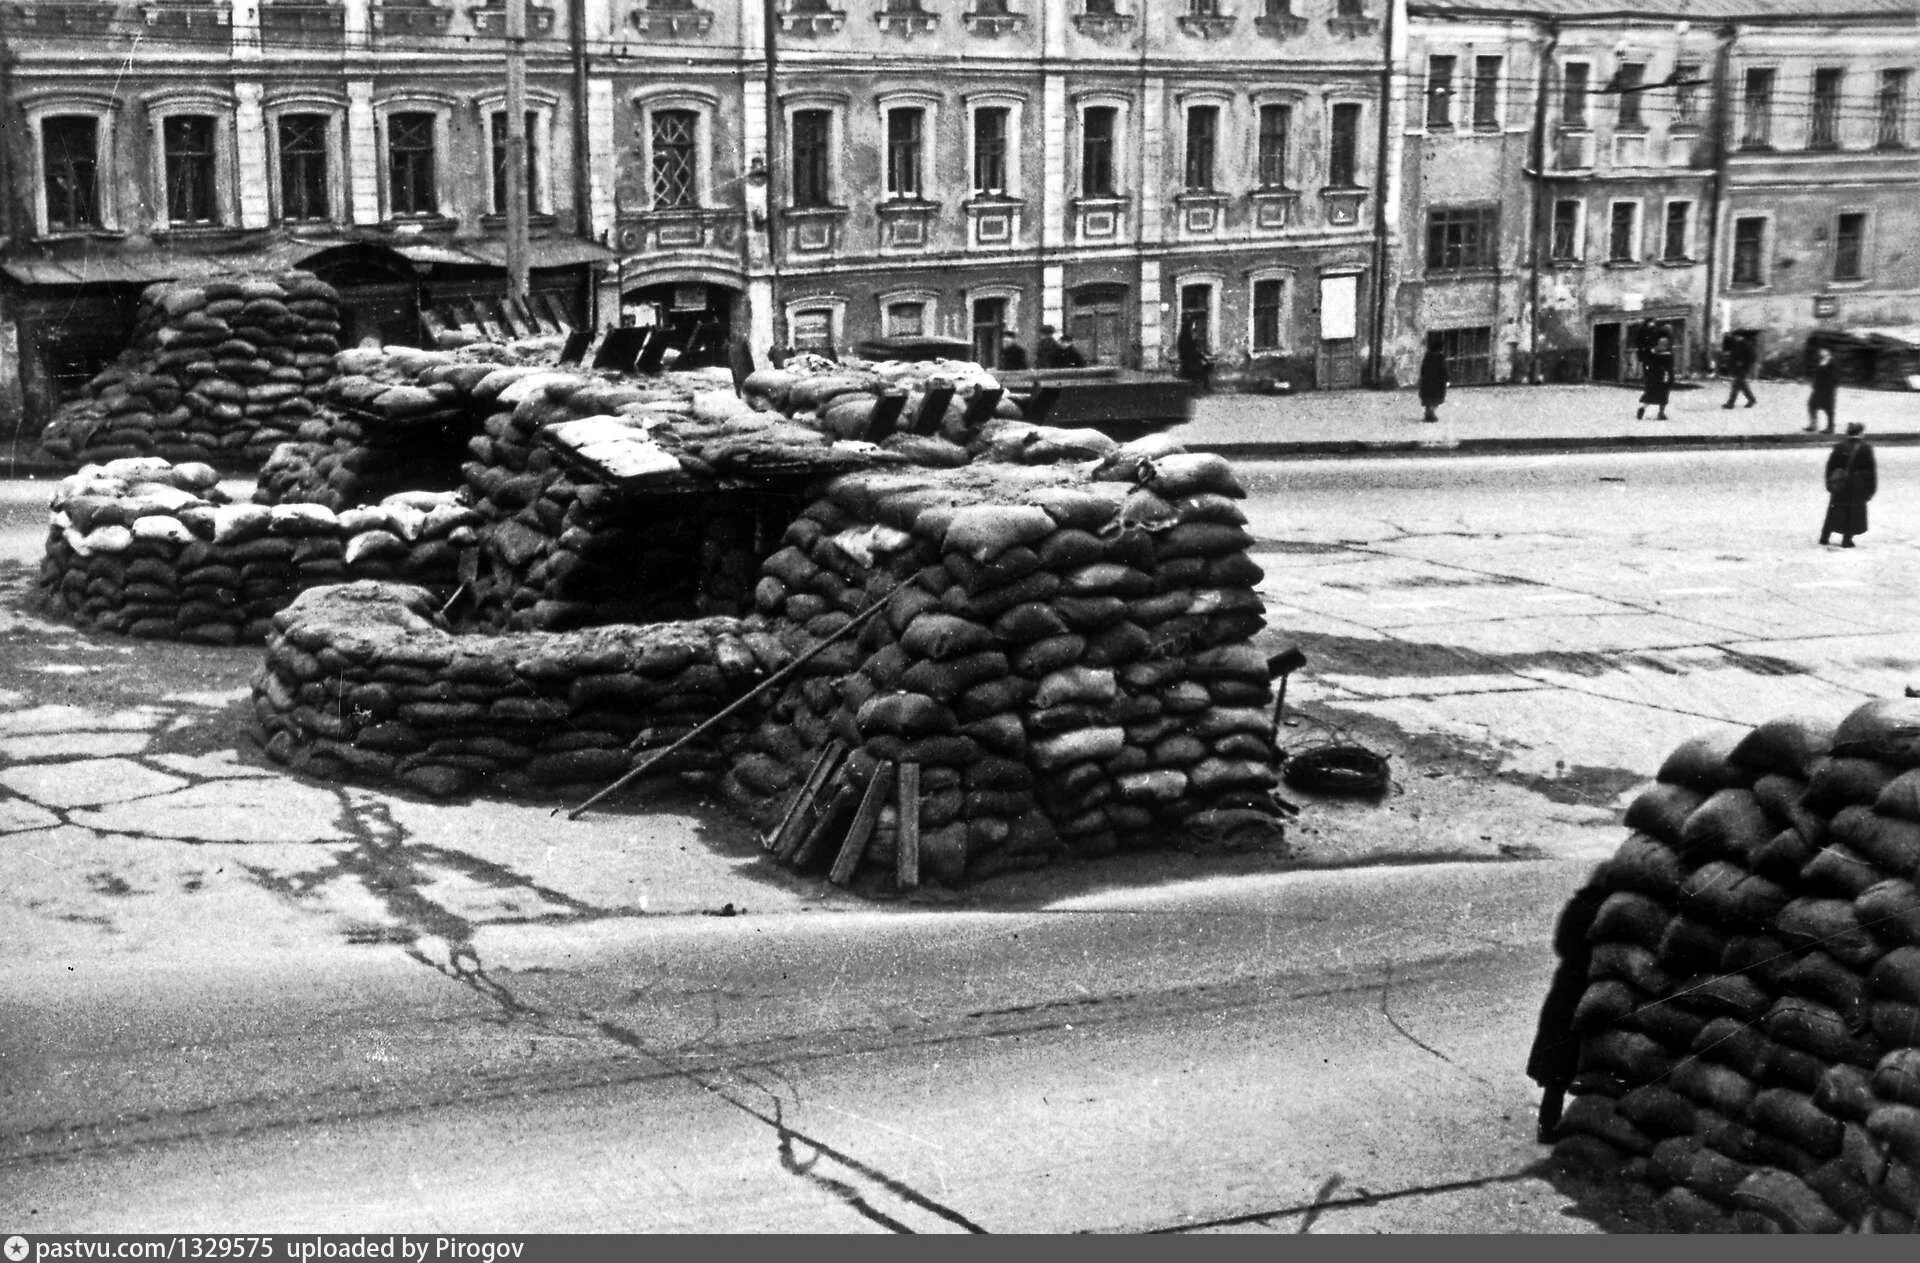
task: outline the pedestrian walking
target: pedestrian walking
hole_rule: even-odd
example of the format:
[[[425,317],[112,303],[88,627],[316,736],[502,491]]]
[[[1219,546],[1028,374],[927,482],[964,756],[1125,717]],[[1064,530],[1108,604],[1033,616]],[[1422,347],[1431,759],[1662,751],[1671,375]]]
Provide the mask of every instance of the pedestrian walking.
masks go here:
[[[1537,1139],[1542,1143],[1553,1143],[1561,1117],[1566,1091],[1578,1069],[1580,1042],[1573,1026],[1574,1015],[1588,985],[1592,950],[1587,936],[1609,892],[1600,882],[1591,880],[1571,897],[1556,922],[1553,945],[1558,961],[1539,1015],[1536,1031],[1525,1073],[1544,1089],[1538,1113]]]
[[[1835,429],[1838,379],[1838,367],[1830,350],[1823,346],[1816,349],[1811,381],[1811,389],[1807,404],[1809,423],[1805,428],[1808,433],[1816,431],[1820,412],[1826,415],[1825,433],[1833,433]]]
[[[1437,408],[1445,401],[1449,384],[1449,368],[1440,336],[1430,334],[1427,340],[1427,347],[1419,369],[1419,398],[1424,410],[1423,422],[1438,422]]]
[[[1865,427],[1861,422],[1851,422],[1846,428],[1844,437],[1834,445],[1826,463],[1825,480],[1830,497],[1819,540],[1824,547],[1832,533],[1840,533],[1842,548],[1855,548],[1854,537],[1868,530],[1867,505],[1877,490],[1877,477],[1873,449],[1862,437]]]
[[[1647,405],[1655,405],[1658,410],[1655,420],[1668,420],[1666,409],[1669,401],[1673,379],[1673,350],[1670,338],[1662,334],[1642,359],[1643,369],[1643,390],[1636,413],[1636,419],[1642,419]]]
[[[1752,408],[1757,401],[1749,381],[1758,361],[1757,335],[1751,331],[1729,331],[1723,343],[1723,358],[1726,370],[1731,378],[1730,392],[1722,408],[1733,409],[1738,398],[1744,394],[1747,407]]]
[[[1205,343],[1204,335],[1198,314],[1189,314],[1182,322],[1176,346],[1180,375],[1194,382],[1198,393],[1207,393],[1210,387],[1213,358]]]
[[[1055,328],[1049,324],[1042,324],[1039,328],[1039,335],[1032,362],[1035,369],[1046,369],[1060,366],[1059,360],[1060,344],[1055,337]]]

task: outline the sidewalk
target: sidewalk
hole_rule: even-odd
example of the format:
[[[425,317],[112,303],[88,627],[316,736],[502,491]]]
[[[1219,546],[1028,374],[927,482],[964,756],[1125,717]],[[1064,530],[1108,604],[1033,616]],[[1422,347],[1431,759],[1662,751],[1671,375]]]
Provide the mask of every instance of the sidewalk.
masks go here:
[[[1710,378],[1676,386],[1666,421],[1636,420],[1637,388],[1597,384],[1452,388],[1437,424],[1424,424],[1414,390],[1317,392],[1288,395],[1216,394],[1196,399],[1191,420],[1166,431],[1189,446],[1239,459],[1351,455],[1528,452],[1643,448],[1720,448],[1831,445],[1835,436],[1805,433],[1807,385],[1790,380],[1756,383],[1757,406],[1724,410],[1727,383]],[[1853,420],[1865,423],[1869,440],[1879,445],[1920,443],[1920,394],[1841,387],[1838,428]]]

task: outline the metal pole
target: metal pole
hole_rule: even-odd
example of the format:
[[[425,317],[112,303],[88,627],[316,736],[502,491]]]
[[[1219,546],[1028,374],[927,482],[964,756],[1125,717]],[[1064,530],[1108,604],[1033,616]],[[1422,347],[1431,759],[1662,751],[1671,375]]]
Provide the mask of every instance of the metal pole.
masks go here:
[[[525,47],[527,28],[526,0],[507,0],[506,15],[507,54],[505,175],[506,257],[509,301],[524,305],[528,297],[528,143],[526,127],[526,72]]]

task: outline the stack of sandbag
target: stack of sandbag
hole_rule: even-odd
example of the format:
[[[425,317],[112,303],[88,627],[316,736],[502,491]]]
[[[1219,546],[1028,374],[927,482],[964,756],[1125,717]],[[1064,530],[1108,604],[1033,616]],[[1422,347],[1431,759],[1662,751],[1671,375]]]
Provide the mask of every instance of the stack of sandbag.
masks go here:
[[[66,414],[42,446],[68,460],[93,461],[153,455],[184,461],[257,462],[309,420],[332,373],[340,326],[336,291],[308,273],[291,273],[150,285],[141,295],[130,349],[89,382],[90,407]]]
[[[1562,1162],[1648,1189],[1667,1226],[1680,1230],[1913,1231],[1920,1211],[1920,856],[1920,700],[1868,702],[1835,727],[1792,718],[1764,724],[1737,740],[1699,739],[1677,749],[1626,813],[1632,836],[1594,877],[1609,892],[1592,928],[1590,981],[1575,1016],[1581,1066],[1556,1153]]]
[[[217,486],[217,473],[207,464],[171,464],[158,458],[129,458],[89,467],[62,481],[52,501],[49,533],[40,586],[51,604],[93,627],[141,637],[224,645],[265,640],[271,616],[305,588],[357,578],[403,578],[447,593],[457,586],[463,555],[477,547],[480,518],[453,493],[401,492],[381,504],[337,513],[313,504],[267,505],[230,503]]]
[[[741,395],[749,409],[781,413],[798,424],[844,440],[878,440],[884,448],[919,464],[953,467],[968,462],[967,447],[993,419],[1020,419],[1022,410],[987,369],[977,364],[951,361],[848,363],[794,361],[782,368],[758,370],[743,381]]]
[[[864,779],[883,760],[921,765],[920,856],[927,872],[949,882],[1038,861],[1062,849],[1085,855],[1165,841],[1169,827],[1222,804],[1258,804],[1275,783],[1274,721],[1265,658],[1246,643],[1265,622],[1236,483],[1224,460],[1159,449],[1143,476],[1137,459],[1114,461],[1115,481],[1089,481],[1061,471],[986,465],[937,475],[877,472],[842,476],[798,519],[764,566],[755,607],[796,657],[818,646],[876,600],[886,611],[806,664],[756,734],[757,756],[738,760],[724,787],[748,811],[770,819],[831,739],[853,747],[846,775]],[[866,864],[887,870],[894,863],[898,821],[890,806],[865,853]]]
[[[445,796],[482,788],[519,796],[585,796],[625,773],[638,753],[669,747],[786,661],[776,640],[721,618],[646,627],[616,626],[558,635],[453,635],[438,616],[435,594],[399,584],[361,582],[308,591],[275,618],[264,664],[252,683],[258,738],[273,759],[318,777],[394,783],[427,795]],[[724,754],[716,739],[691,742],[662,763],[662,772],[712,772]]]

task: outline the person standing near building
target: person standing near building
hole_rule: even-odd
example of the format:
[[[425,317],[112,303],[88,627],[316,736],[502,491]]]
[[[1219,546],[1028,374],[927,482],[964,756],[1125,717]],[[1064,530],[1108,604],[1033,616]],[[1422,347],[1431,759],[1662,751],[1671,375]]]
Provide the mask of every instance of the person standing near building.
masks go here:
[[[1060,366],[1059,358],[1060,344],[1055,337],[1055,328],[1049,324],[1042,324],[1039,328],[1039,335],[1033,358],[1033,367],[1037,369],[1046,369]]]
[[[1177,341],[1176,352],[1181,376],[1195,383],[1198,393],[1206,393],[1210,388],[1213,358],[1206,344],[1200,316],[1194,312],[1183,319]]]
[[[1819,413],[1826,413],[1825,433],[1833,433],[1835,429],[1838,379],[1838,367],[1830,350],[1823,346],[1816,349],[1811,379],[1811,389],[1807,404],[1809,422],[1804,430],[1814,433],[1818,427]]]
[[[1865,426],[1853,421],[1846,427],[1845,436],[1832,448],[1826,464],[1825,481],[1830,498],[1819,540],[1824,547],[1832,533],[1840,533],[1842,548],[1854,548],[1854,536],[1865,533],[1868,527],[1867,503],[1877,491],[1877,477],[1873,449],[1862,437]]]
[[[1437,408],[1445,401],[1449,384],[1449,368],[1440,337],[1429,333],[1426,350],[1419,369],[1419,399],[1424,409],[1423,422],[1438,422]]]
[[[1003,330],[996,368],[1007,371],[1025,371],[1028,367],[1028,359],[1025,349],[1019,344],[1011,330]]]
[[[1729,331],[1723,346],[1725,366],[1731,380],[1730,392],[1722,408],[1733,409],[1738,398],[1744,393],[1747,407],[1752,408],[1757,401],[1749,381],[1758,360],[1757,335],[1749,331]]]
[[[1588,985],[1593,948],[1587,937],[1610,891],[1597,870],[1563,907],[1554,929],[1553,942],[1557,965],[1541,1008],[1526,1068],[1527,1075],[1544,1089],[1537,1119],[1537,1139],[1544,1144],[1556,1140],[1567,1090],[1578,1068],[1581,1041],[1573,1026],[1573,1018]]]
[[[1069,332],[1062,332],[1056,345],[1053,366],[1064,369],[1081,368],[1086,366],[1086,359]]]
[[[1643,390],[1636,413],[1636,419],[1644,418],[1645,408],[1650,404],[1658,408],[1656,420],[1668,420],[1666,409],[1670,398],[1674,368],[1674,356],[1670,338],[1662,334],[1643,358]]]

